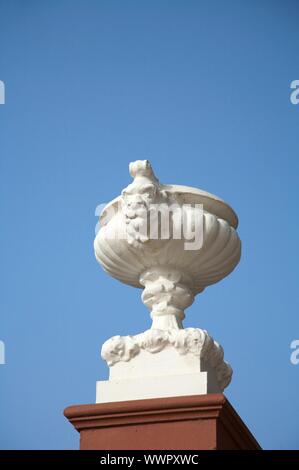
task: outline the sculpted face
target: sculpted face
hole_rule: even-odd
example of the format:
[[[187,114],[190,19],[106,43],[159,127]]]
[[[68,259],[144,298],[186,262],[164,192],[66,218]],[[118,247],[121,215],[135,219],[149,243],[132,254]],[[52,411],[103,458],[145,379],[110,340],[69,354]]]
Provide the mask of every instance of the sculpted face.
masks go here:
[[[198,329],[194,329],[189,332],[189,333],[186,338],[186,345],[189,351],[195,353],[199,351],[202,348],[205,337],[202,334]]]
[[[127,238],[128,243],[134,246],[138,246],[148,240],[148,216],[151,204],[153,204],[156,198],[157,192],[157,188],[155,184],[144,178],[137,178],[135,181],[122,191],[122,211],[125,218]]]
[[[136,209],[136,210],[140,207],[144,207],[147,209],[149,208],[150,204],[154,203],[156,197],[157,189],[154,183],[141,184],[137,182],[134,182],[122,191],[122,195],[124,204],[127,208]]]

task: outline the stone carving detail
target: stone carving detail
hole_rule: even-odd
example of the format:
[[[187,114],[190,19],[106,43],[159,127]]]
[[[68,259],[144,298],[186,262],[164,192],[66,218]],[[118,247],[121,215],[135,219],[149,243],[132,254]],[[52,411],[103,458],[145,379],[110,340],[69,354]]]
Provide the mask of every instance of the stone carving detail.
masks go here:
[[[133,180],[122,192],[119,196],[107,204],[100,218],[100,229],[94,241],[95,257],[106,272],[123,283],[139,288],[143,288],[142,300],[149,310],[153,322],[151,329],[135,336],[116,336],[105,342],[102,348],[102,357],[111,366],[117,363],[130,361],[143,350],[155,355],[165,348],[173,348],[181,355],[191,354],[198,359],[203,367],[215,370],[219,386],[224,389],[231,380],[232,370],[223,358],[223,349],[206,331],[195,328],[183,329],[184,310],[192,304],[195,296],[211,285],[226,277],[239,263],[241,252],[241,244],[237,231],[238,219],[232,208],[216,196],[199,189],[185,186],[162,184],[156,177],[149,162],[146,160],[130,163],[129,169]],[[181,214],[188,216],[193,234],[200,234],[200,244],[190,247],[189,238],[183,229],[187,227]],[[199,214],[194,207],[202,206],[201,225],[197,224]],[[162,207],[170,215],[168,219],[160,218]],[[152,228],[157,229],[158,236],[153,235]],[[155,367],[159,367],[159,361],[155,361]],[[169,225],[165,224],[165,220],[169,220]]]
[[[184,329],[181,329],[175,332],[171,332],[172,337],[171,340],[174,347],[178,350],[180,354],[185,354],[188,352],[193,354],[198,357],[208,352],[207,348],[203,349],[205,344],[209,343],[213,345],[213,340],[206,331],[196,328],[188,328]]]
[[[150,329],[145,331],[145,332],[135,336],[136,343],[140,349],[138,350],[143,349],[151,353],[155,353],[159,352],[166,347],[169,343],[169,335],[167,331],[163,330],[154,329]]]
[[[183,274],[177,270],[168,268],[156,267],[146,270],[140,277],[140,283],[145,287],[142,296],[143,303],[150,309],[153,322],[153,328],[155,328],[156,324],[161,326],[162,322],[155,322],[156,317],[163,317],[163,326],[166,328],[182,328],[182,321],[185,317],[184,313],[184,309],[191,305],[194,299],[194,295],[189,287],[186,286],[187,282],[184,278]],[[191,281],[188,279],[189,286]]]
[[[217,282],[229,274],[240,261],[241,245],[236,229],[238,222],[236,214],[228,205],[215,196],[199,189],[182,186],[161,184],[156,177],[149,162],[145,160],[131,163],[129,167],[133,180],[116,199],[107,204],[100,218],[100,229],[95,239],[94,246],[96,259],[109,274],[122,282],[137,287],[144,287],[152,289],[151,278],[156,270],[175,271],[174,277],[179,272],[182,277],[180,281],[175,281],[177,294],[183,284],[183,296],[186,300],[186,306],[192,304],[186,299],[190,294],[194,296],[202,291],[208,286]],[[177,209],[192,205],[188,210],[192,212],[194,205],[203,205],[202,247],[196,249],[185,249],[185,239],[183,235],[183,223],[173,210],[174,205]],[[169,217],[165,219],[169,222],[169,237],[160,220],[162,206],[169,210]],[[174,238],[173,227],[177,233],[182,233],[182,238]],[[154,312],[162,311],[160,304],[155,304]],[[167,282],[163,280],[161,287],[165,294]],[[151,301],[146,293],[143,298],[148,305]],[[153,237],[150,231],[153,227],[154,234],[158,233],[158,238]],[[172,296],[178,299],[179,295]],[[157,277],[162,273],[157,272]]]
[[[132,359],[135,355],[139,353],[140,348],[132,336],[120,336],[118,335],[111,338],[103,344],[101,354],[106,361],[109,366],[111,366],[117,362],[122,361],[126,362]]]
[[[149,217],[151,217],[151,223],[153,223],[158,214],[155,214],[155,205],[160,203],[166,199],[166,193],[161,188],[158,180],[155,176],[148,160],[131,162],[129,168],[130,173],[134,180],[123,190],[121,195],[122,211],[125,219],[127,240],[129,244],[137,248],[149,240]]]
[[[132,359],[142,350],[146,351],[153,354],[158,353],[166,347],[174,347],[180,355],[192,354],[205,362],[205,364],[215,369],[219,386],[222,390],[231,382],[232,370],[230,366],[223,358],[223,349],[206,331],[196,328],[187,328],[185,329],[174,329],[166,330],[150,329],[138,335],[125,337],[115,336],[105,342],[102,347],[101,356],[107,362],[110,367],[118,362],[123,361],[127,362]]]

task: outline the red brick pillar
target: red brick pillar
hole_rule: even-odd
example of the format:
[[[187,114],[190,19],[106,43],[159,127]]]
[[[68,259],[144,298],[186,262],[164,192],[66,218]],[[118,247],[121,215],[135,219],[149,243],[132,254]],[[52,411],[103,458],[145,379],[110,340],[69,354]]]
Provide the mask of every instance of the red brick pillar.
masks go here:
[[[80,449],[85,450],[138,450],[187,450],[260,449],[260,446],[223,394],[209,394],[182,397],[162,398],[98,404],[71,406],[65,409],[64,414],[80,434]]]

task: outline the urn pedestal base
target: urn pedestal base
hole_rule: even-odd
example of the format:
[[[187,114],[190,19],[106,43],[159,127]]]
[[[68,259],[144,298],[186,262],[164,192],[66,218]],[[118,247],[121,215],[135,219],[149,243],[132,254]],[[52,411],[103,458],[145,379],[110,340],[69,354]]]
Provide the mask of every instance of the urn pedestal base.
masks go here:
[[[96,385],[96,403],[105,403],[132,400],[139,400],[155,398],[157,397],[161,398],[178,396],[203,395],[210,393],[220,392],[214,372],[213,370],[208,372],[199,372],[191,374],[172,375],[168,375],[157,377],[143,377],[128,379],[116,380],[98,381]]]
[[[232,370],[228,363],[224,360],[222,347],[204,330],[198,328],[162,329],[152,328],[142,333],[134,336],[115,336],[106,341],[102,348],[102,357],[107,363],[109,367],[109,381],[97,381],[96,396],[96,403],[119,402],[134,400],[201,395],[212,393],[221,393],[231,380]]]
[[[97,404],[72,406],[65,409],[64,414],[80,434],[80,450],[227,450],[251,450],[260,449],[260,446],[223,394],[210,394],[179,397],[150,399]]]

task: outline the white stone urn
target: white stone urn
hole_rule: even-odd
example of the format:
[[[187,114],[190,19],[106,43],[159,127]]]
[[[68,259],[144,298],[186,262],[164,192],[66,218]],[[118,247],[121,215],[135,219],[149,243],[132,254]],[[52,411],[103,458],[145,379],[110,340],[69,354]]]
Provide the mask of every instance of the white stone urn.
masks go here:
[[[236,229],[239,221],[232,208],[216,196],[201,190],[186,186],[161,184],[154,174],[149,161],[132,162],[129,167],[133,182],[124,189],[121,194],[105,207],[100,217],[100,229],[95,239],[94,245],[96,258],[106,272],[124,283],[143,289],[142,296],[143,303],[149,308],[152,320],[151,329],[138,335],[124,337],[116,336],[105,342],[102,348],[102,356],[110,367],[110,380],[97,382],[97,402],[115,401],[166,396],[188,395],[223,391],[230,381],[232,373],[230,366],[223,360],[223,350],[206,331],[196,328],[183,329],[184,309],[193,303],[195,295],[201,292],[208,286],[217,282],[229,274],[240,261],[241,245]]]

